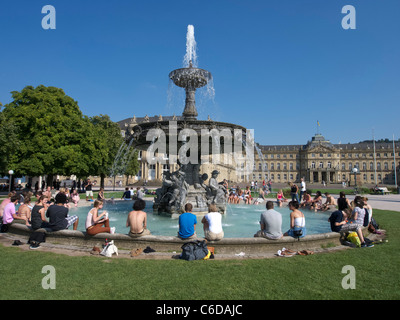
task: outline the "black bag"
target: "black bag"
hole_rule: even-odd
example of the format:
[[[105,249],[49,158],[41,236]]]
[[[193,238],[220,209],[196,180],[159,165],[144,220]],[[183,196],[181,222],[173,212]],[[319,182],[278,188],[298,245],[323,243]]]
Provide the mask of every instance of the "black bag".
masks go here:
[[[294,237],[298,238],[302,236],[303,234],[303,229],[301,228],[294,227],[293,229],[293,233]]]
[[[9,225],[7,224],[1,224],[0,231],[0,233],[7,233],[9,228]]]
[[[375,219],[372,217],[370,223],[377,231],[379,228],[379,226]]]
[[[198,241],[189,242],[184,244],[181,248],[182,248],[182,252],[179,259],[183,259],[189,261],[196,260],[200,260],[207,256],[208,252],[208,249],[205,241],[203,240],[204,241],[196,240]]]
[[[363,209],[365,210],[365,214],[364,219],[363,226],[366,227],[369,225],[369,217],[370,215],[368,209]]]
[[[28,244],[35,246],[39,245],[41,243],[46,241],[46,236],[45,232],[38,231],[34,231],[30,236],[29,241],[28,239]]]

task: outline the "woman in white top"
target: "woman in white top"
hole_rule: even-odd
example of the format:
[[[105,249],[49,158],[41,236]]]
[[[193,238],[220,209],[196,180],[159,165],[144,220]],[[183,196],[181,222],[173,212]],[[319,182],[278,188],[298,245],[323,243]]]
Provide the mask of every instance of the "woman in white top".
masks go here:
[[[215,204],[210,204],[209,207],[209,213],[204,216],[202,220],[205,237],[208,241],[220,240],[224,237],[224,233],[222,227],[222,217]]]
[[[86,226],[85,224],[87,234],[89,235],[93,235],[104,232],[113,234],[115,231],[115,227],[111,228],[110,228],[109,224],[108,213],[109,212],[105,211],[99,215],[98,211],[102,209],[103,207],[103,201],[95,200],[94,202],[94,206],[88,213],[86,221]]]
[[[289,208],[292,212],[290,214],[290,229],[283,235],[285,236],[289,236],[297,238],[301,238],[305,236],[306,235],[305,220],[304,214],[300,211],[298,210],[299,206],[298,202],[296,201],[290,201],[289,204]],[[301,229],[302,233],[301,235],[296,235],[295,231],[296,231]]]

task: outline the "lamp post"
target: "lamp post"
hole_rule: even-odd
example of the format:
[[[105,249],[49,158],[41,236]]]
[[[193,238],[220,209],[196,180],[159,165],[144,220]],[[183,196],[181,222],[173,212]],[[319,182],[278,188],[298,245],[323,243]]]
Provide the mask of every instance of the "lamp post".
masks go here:
[[[9,170],[9,172],[8,172],[10,176],[9,181],[9,192],[11,192],[12,178],[13,173],[14,175],[14,171],[13,170]]]
[[[355,194],[358,192],[357,181],[357,177],[356,179],[358,172],[358,168],[356,167],[355,166],[352,170],[353,175],[354,173],[355,183],[354,192]]]

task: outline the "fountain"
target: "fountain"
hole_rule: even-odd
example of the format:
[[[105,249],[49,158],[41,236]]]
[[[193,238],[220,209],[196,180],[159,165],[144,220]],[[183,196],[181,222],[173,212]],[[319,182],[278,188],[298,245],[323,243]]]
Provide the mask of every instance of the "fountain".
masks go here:
[[[212,79],[211,72],[197,67],[196,43],[194,39],[194,26],[188,25],[186,53],[184,60],[184,67],[169,72],[169,77],[175,85],[184,89],[186,94],[184,111],[180,120],[172,121],[161,121],[145,122],[127,128],[126,137],[128,143],[140,150],[146,150],[149,154],[147,161],[151,164],[157,161],[165,163],[162,157],[155,160],[156,150],[158,154],[168,154],[170,163],[178,163],[179,169],[174,172],[165,172],[163,176],[163,183],[161,188],[157,189],[153,208],[154,212],[176,216],[183,212],[184,205],[189,201],[193,206],[193,214],[204,214],[208,212],[208,204],[215,203],[221,213],[226,211],[226,195],[227,191],[218,179],[219,170],[212,170],[210,179],[208,173],[200,173],[201,164],[209,163],[211,156],[214,164],[215,157],[223,156],[229,165],[238,164],[242,161],[253,160],[242,156],[243,151],[247,152],[254,145],[253,141],[245,128],[234,124],[205,120],[197,120],[198,113],[196,109],[195,98],[196,89],[206,86]]]

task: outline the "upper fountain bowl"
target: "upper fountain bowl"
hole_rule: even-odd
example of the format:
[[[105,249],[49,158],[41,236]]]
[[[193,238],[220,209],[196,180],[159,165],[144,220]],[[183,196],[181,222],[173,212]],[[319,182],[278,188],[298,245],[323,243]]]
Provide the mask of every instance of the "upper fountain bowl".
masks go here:
[[[169,74],[169,78],[178,86],[184,88],[190,88],[195,89],[200,88],[206,85],[212,78],[212,76],[210,72],[206,70],[197,68],[190,67],[188,68],[183,68],[174,70]]]

